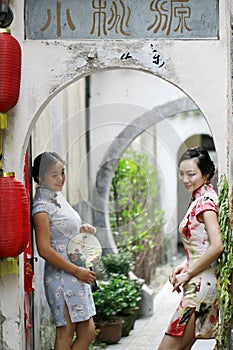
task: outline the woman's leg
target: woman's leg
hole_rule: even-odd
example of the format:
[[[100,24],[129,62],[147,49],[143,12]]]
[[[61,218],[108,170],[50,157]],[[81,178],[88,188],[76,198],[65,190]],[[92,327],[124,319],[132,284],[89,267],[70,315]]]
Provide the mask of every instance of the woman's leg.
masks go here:
[[[75,329],[76,324],[71,322],[69,315],[68,309],[66,303],[65,305],[65,316],[67,324],[66,326],[56,327],[56,338],[55,343],[54,350],[70,350],[71,348],[72,343],[74,335]]]
[[[168,335],[164,335],[164,336],[159,346],[158,350],[190,350],[195,341],[195,311],[190,318],[187,325],[183,336],[181,337],[176,337]]]
[[[77,337],[72,345],[71,349],[74,350],[88,350],[89,347],[92,342],[95,338],[95,327],[94,322],[92,316],[89,320],[81,322],[77,322],[76,325],[76,333]]]

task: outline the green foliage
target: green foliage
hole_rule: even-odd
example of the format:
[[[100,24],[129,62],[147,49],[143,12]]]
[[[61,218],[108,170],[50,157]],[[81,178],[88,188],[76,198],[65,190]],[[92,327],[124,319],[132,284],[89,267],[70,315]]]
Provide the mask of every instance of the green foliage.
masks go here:
[[[122,251],[123,252],[115,253],[110,253],[105,256],[102,257],[102,261],[104,266],[107,273],[108,274],[113,273],[117,273],[126,275],[130,274],[128,273],[133,270],[134,266],[132,254],[131,253]]]
[[[96,312],[95,321],[109,321],[117,319],[124,314],[128,314],[132,313],[134,309],[138,304],[141,298],[141,292],[142,284],[137,280],[131,280],[124,275],[120,274],[110,274],[108,280],[98,282],[99,287],[100,288],[93,293],[96,308]]]
[[[135,273],[140,277],[145,279],[148,284],[149,282],[144,273],[140,274],[138,270],[138,265],[143,266],[145,261],[145,266],[150,266],[152,270],[156,262],[156,252],[162,247],[164,242],[162,228],[164,221],[164,212],[159,206],[159,194],[158,196],[159,182],[158,175],[155,166],[149,164],[148,156],[131,150],[128,150],[120,160],[115,171],[110,190],[110,195],[109,199],[112,204],[110,208],[110,224],[119,251],[132,253],[136,262]],[[153,250],[153,254],[149,253]]]
[[[232,317],[233,312],[231,291],[230,289],[231,279],[231,275],[233,264],[233,257],[232,232],[230,224],[230,207],[228,195],[229,189],[228,182],[225,175],[221,175],[218,185],[219,199],[219,222],[223,244],[224,244],[224,250],[219,260],[219,267],[218,290],[218,304],[220,316],[219,324],[216,325],[216,333],[217,349],[222,350],[227,349],[229,329]]]
[[[89,348],[89,350],[95,350],[106,349],[106,344],[102,342],[97,339],[95,339],[91,344]]]
[[[141,154],[134,151],[128,151],[120,160],[116,169],[115,174],[112,180],[112,184],[110,190],[110,200],[114,202],[114,212],[110,215],[111,227],[117,229],[122,226],[126,225],[138,218],[142,213],[146,217],[145,221],[150,219],[149,215],[151,208],[149,201],[150,198],[157,198],[158,192],[158,177],[154,167],[148,164],[148,158],[145,154]],[[140,225],[141,219],[137,225]],[[150,227],[151,222],[148,222]]]

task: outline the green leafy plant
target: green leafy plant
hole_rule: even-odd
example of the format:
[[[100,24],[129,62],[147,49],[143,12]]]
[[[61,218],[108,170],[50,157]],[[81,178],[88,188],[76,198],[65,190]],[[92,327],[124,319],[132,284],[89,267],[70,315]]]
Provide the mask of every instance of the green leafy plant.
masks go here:
[[[215,329],[216,333],[217,349],[222,350],[228,349],[228,342],[229,328],[231,324],[232,314],[233,314],[232,297],[230,288],[231,282],[231,276],[233,264],[233,254],[232,233],[232,229],[230,223],[230,205],[228,196],[229,188],[228,182],[225,175],[221,175],[218,185],[219,199],[219,222],[224,249],[223,253],[219,259],[219,267],[218,290],[218,304],[220,315],[219,323],[216,325]]]
[[[95,350],[106,349],[106,344],[102,342],[97,339],[95,339],[91,344],[89,348],[89,350]],[[97,335],[98,337],[98,333],[97,331]]]
[[[132,313],[137,306],[139,301],[141,300],[141,292],[142,284],[137,280],[131,280],[126,276],[122,274],[115,274],[111,273],[107,281],[99,281],[98,283],[99,289],[93,293],[96,309],[95,322],[108,322],[113,320],[120,319],[122,315],[128,314]]]
[[[132,271],[134,267],[134,263],[132,254],[130,252],[120,251],[122,252],[114,253],[110,253],[105,256],[102,257],[102,262],[105,268],[106,274],[115,273],[127,275],[128,275],[130,271]]]
[[[154,165],[149,164],[149,160],[147,155],[130,150],[128,150],[119,161],[111,184],[110,193],[110,224],[118,249],[124,252],[129,252],[134,256],[135,266],[134,272],[138,277],[142,278],[149,284],[154,273],[156,265],[161,257],[165,255],[164,244],[164,237],[162,228],[164,221],[164,211],[160,208],[158,191],[159,185],[159,180],[156,168]]]

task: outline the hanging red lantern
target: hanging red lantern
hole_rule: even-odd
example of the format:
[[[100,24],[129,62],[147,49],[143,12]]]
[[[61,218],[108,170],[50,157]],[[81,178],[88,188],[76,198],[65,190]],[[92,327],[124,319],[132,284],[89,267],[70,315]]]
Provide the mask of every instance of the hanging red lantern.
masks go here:
[[[15,257],[24,251],[29,241],[30,233],[30,221],[29,198],[26,189],[22,183],[15,179],[14,173],[0,173],[0,194],[1,192],[0,201],[0,258],[11,257]]]
[[[21,70],[21,48],[18,42],[15,38],[11,36],[11,33],[9,29],[0,28],[0,113],[4,113],[14,107],[18,101],[20,88]]]

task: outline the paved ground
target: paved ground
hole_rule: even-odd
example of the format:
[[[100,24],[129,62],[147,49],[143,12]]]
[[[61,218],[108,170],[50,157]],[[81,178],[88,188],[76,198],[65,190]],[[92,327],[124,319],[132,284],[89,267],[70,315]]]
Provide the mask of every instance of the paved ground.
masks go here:
[[[180,296],[176,293],[172,293],[171,285],[167,282],[156,296],[154,300],[154,313],[152,317],[142,318],[136,321],[134,329],[130,333],[129,337],[122,337],[118,343],[113,345],[108,345],[105,350],[156,350],[158,346],[163,335],[170,318],[177,304]],[[191,350],[213,350],[215,342],[212,340],[198,340],[195,344]],[[171,348],[166,350],[172,350]]]

